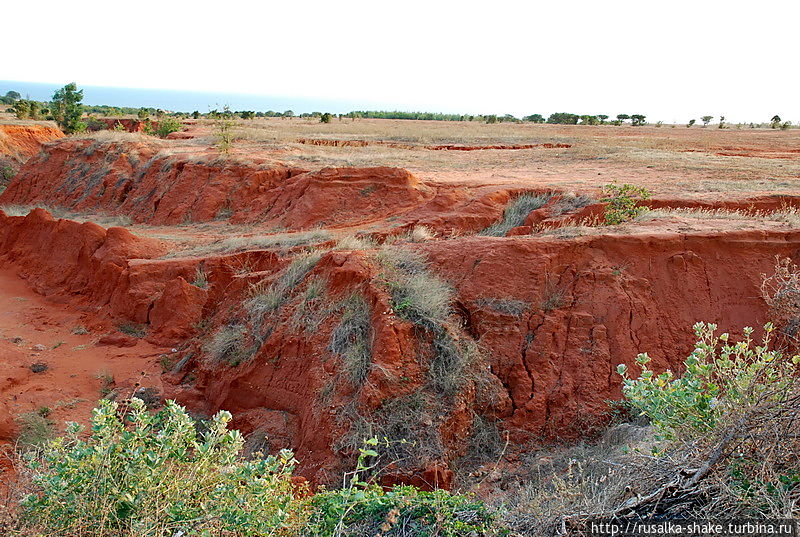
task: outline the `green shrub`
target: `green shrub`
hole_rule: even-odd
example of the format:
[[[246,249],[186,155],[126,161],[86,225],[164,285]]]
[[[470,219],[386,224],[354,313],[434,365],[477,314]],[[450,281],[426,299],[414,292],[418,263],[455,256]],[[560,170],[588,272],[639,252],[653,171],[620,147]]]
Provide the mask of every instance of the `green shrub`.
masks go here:
[[[788,354],[772,347],[773,326],[767,323],[762,344],[753,344],[752,329],[745,327],[742,341],[732,342],[728,334],[715,335],[716,324],[697,323],[694,328],[698,339],[694,350],[684,362],[685,371],[678,377],[669,370],[657,374],[648,367],[650,359],[645,353],[636,358],[642,373],[636,378],[629,378],[624,364],[617,368],[623,379],[623,394],[632,406],[651,420],[661,441],[654,450],[667,465],[680,465],[681,471],[691,468],[675,493],[689,496],[682,501],[693,505],[695,515],[765,518],[797,515],[800,498],[800,441],[796,433],[796,424],[800,419],[800,356]],[[671,486],[665,483],[663,491]]]
[[[134,398],[123,404],[103,400],[93,413],[88,436],[77,423],[68,424],[66,437],[50,441],[39,451],[25,455],[25,465],[31,478],[29,492],[20,503],[24,530],[65,537],[201,537],[216,536],[289,537],[402,536],[479,537],[502,535],[493,512],[479,500],[441,490],[425,492],[411,486],[397,486],[387,489],[362,479],[376,467],[366,462],[379,459],[377,438],[368,439],[359,451],[358,464],[345,487],[338,490],[320,490],[312,496],[291,478],[296,461],[290,451],[283,450],[275,457],[255,452],[251,458],[243,458],[244,439],[238,431],[227,429],[232,415],[222,410],[202,427],[172,400],[156,413],[149,412],[142,401]]]
[[[149,413],[140,399],[132,399],[126,412],[116,403],[104,401],[93,411],[91,434],[84,439],[79,424],[69,424],[67,436],[48,443],[39,455],[27,458],[35,491],[22,502],[23,516],[29,525],[48,535],[105,537],[128,536],[218,535],[225,531],[240,535],[290,535],[304,523],[306,501],[296,496],[290,475],[296,462],[289,451],[279,455],[243,460],[239,457],[244,441],[238,431],[227,429],[231,414],[223,410],[213,417],[206,432],[198,434],[193,421],[182,407],[170,401],[156,414]]]
[[[209,115],[214,118],[213,125],[213,130],[216,140],[216,144],[218,149],[221,154],[226,155],[229,153],[233,143],[234,135],[233,130],[236,124],[234,117],[230,110],[229,106],[225,105],[221,113],[213,110]]]
[[[422,491],[412,486],[396,486],[387,491],[375,484],[363,487],[349,488],[318,494],[312,500],[314,511],[309,535],[318,536],[356,537],[378,535],[389,537],[417,536],[422,537],[485,537],[502,534],[497,529],[494,514],[482,503],[468,496],[452,494],[440,489],[430,492]]]
[[[615,225],[627,222],[646,212],[646,208],[639,205],[639,201],[649,199],[650,193],[646,188],[628,184],[619,185],[613,184],[608,184],[603,188],[608,197],[601,200],[608,203],[605,212],[605,221],[607,225]]]
[[[182,124],[180,120],[170,117],[166,117],[158,121],[157,127],[155,129],[155,133],[158,137],[162,138],[166,138],[170,133],[180,131],[182,128]]]
[[[83,113],[83,105],[81,104],[83,97],[83,90],[78,90],[77,85],[73,82],[58,90],[54,93],[50,109],[55,120],[63,131],[68,134],[80,132],[86,129],[86,124],[81,121],[81,117]]]
[[[549,194],[538,195],[530,194],[523,194],[511,200],[504,211],[502,220],[490,226],[479,233],[479,235],[500,237],[505,236],[510,229],[523,225],[525,220],[532,211],[540,208],[547,203],[551,197]]]
[[[628,401],[646,415],[665,437],[672,438],[680,436],[698,437],[714,430],[726,416],[760,403],[763,397],[772,392],[779,392],[794,381],[800,357],[784,360],[781,351],[769,350],[771,335],[774,329],[770,323],[765,326],[765,335],[761,345],[754,346],[751,339],[752,328],[744,328],[744,340],[729,344],[730,334],[714,335],[716,324],[697,323],[693,328],[698,339],[695,349],[684,362],[685,372],[678,378],[669,369],[658,375],[648,368],[649,356],[645,353],[639,354],[636,360],[641,369],[641,375],[636,379],[628,378],[626,366],[620,365],[617,370],[624,378],[623,393]]]
[[[441,490],[426,492],[411,486],[395,486],[388,490],[374,483],[364,482],[362,476],[376,467],[378,462],[368,465],[367,460],[379,461],[380,454],[374,449],[380,442],[375,436],[364,441],[359,451],[358,462],[347,487],[333,491],[321,491],[312,498],[312,512],[307,535],[317,537],[359,537],[370,535],[389,537],[417,536],[422,537],[486,537],[506,534],[498,529],[495,515],[485,505],[469,496],[454,494]],[[392,443],[384,438],[382,444],[387,446]]]

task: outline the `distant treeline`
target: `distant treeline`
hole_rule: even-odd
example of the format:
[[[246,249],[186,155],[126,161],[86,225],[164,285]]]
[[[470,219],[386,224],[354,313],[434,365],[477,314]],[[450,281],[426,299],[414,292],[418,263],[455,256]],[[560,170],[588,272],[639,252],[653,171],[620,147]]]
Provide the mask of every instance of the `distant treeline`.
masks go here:
[[[646,125],[646,116],[642,114],[617,114],[613,120],[609,115],[601,114],[591,115],[562,112],[552,113],[546,118],[540,114],[532,114],[518,118],[511,114],[500,115],[492,114],[454,114],[444,113],[370,110],[362,111],[352,111],[345,114],[333,114],[326,112],[308,112],[297,114],[291,110],[281,111],[233,111],[226,107],[221,111],[213,110],[206,113],[195,111],[191,113],[173,112],[155,108],[120,107],[104,105],[81,105],[84,114],[109,117],[136,116],[141,119],[171,117],[182,119],[189,118],[204,118],[237,117],[243,119],[289,117],[314,118],[326,123],[330,122],[333,118],[354,120],[362,118],[385,119],[496,123],[540,123],[571,125],[616,125],[629,124],[633,126]],[[52,103],[22,99],[19,92],[9,91],[0,96],[0,104],[10,105],[8,111],[16,113],[18,117],[32,119],[52,119]],[[793,123],[783,120],[776,114],[767,125],[773,128],[789,129]],[[718,128],[731,128],[725,121],[725,117],[720,115]],[[714,117],[702,116],[703,127],[707,126]],[[757,124],[749,123],[750,128],[766,126],[762,123]],[[686,126],[691,127],[695,125],[696,120],[692,118]],[[660,120],[654,125],[661,126]],[[742,124],[736,124],[740,129]]]

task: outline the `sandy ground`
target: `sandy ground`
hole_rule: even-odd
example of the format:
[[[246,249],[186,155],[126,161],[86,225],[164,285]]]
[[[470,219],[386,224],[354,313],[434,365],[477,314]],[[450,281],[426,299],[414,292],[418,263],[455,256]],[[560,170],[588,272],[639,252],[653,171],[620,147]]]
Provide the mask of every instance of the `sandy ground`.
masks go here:
[[[57,430],[62,431],[65,420],[85,421],[104,391],[114,390],[124,397],[143,387],[154,387],[160,391],[161,356],[171,350],[155,347],[141,340],[134,347],[98,346],[97,342],[107,331],[108,327],[89,315],[66,305],[50,302],[30,289],[26,283],[10,270],[2,269],[0,273],[0,391],[11,414],[17,416],[45,408],[49,409],[48,416]],[[89,333],[76,335],[76,327],[84,327]],[[46,368],[38,374],[31,369]]]

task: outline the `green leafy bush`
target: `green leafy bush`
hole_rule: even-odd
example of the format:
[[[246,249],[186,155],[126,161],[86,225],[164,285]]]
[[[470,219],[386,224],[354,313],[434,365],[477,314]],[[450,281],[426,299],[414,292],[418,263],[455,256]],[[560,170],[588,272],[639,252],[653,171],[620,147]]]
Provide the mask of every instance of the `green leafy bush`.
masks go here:
[[[630,221],[645,212],[647,209],[639,205],[639,201],[649,199],[650,193],[646,188],[628,184],[619,185],[613,184],[608,184],[603,188],[608,197],[601,200],[608,203],[605,212],[605,221],[607,225],[615,225]]]
[[[387,491],[375,484],[349,488],[319,494],[313,498],[314,515],[308,535],[323,536],[360,537],[366,535],[381,535],[385,537],[415,536],[422,537],[477,537],[501,534],[496,526],[494,514],[482,503],[467,496],[451,494],[443,490],[422,491],[412,486],[396,486]]]
[[[645,353],[637,358],[642,373],[636,378],[628,378],[625,365],[619,365],[618,372],[624,377],[623,394],[636,409],[650,418],[656,428],[660,442],[653,449],[658,456],[653,463],[673,468],[673,477],[667,479],[661,471],[661,499],[666,506],[680,498],[685,512],[700,517],[732,517],[759,518],[792,517],[800,514],[800,443],[796,431],[800,415],[800,357],[775,349],[772,339],[774,328],[770,323],[765,326],[765,335],[760,345],[751,340],[752,330],[746,327],[742,341],[732,343],[728,334],[714,335],[716,325],[699,323],[694,326],[698,339],[695,349],[684,362],[685,372],[677,378],[670,370],[657,375],[647,366],[649,358]]]
[[[65,133],[70,134],[86,130],[86,123],[80,120],[83,113],[83,105],[81,104],[83,97],[83,90],[78,90],[77,86],[74,82],[66,85],[54,93],[51,105],[52,114],[55,120]]]
[[[482,503],[469,497],[441,490],[425,492],[411,486],[396,486],[389,489],[361,480],[375,465],[367,465],[367,460],[377,460],[377,438],[368,439],[360,450],[357,466],[344,489],[318,491],[313,496],[291,476],[296,463],[291,452],[283,450],[276,457],[257,453],[250,459],[243,458],[244,439],[238,431],[227,429],[232,414],[222,410],[201,428],[189,416],[184,408],[169,400],[159,413],[149,413],[141,400],[135,398],[122,404],[103,400],[93,413],[90,435],[84,435],[79,424],[68,424],[67,436],[48,442],[41,451],[27,455],[25,461],[33,490],[21,501],[21,526],[25,531],[62,537],[244,537],[336,537],[373,535],[394,536],[487,537],[500,534],[494,513]]]
[[[105,537],[130,536],[215,535],[228,531],[238,535],[296,535],[306,516],[305,501],[297,492],[290,478],[295,462],[290,452],[281,452],[279,456],[244,460],[239,457],[244,441],[239,432],[227,429],[231,414],[223,410],[213,417],[206,432],[199,434],[193,421],[182,407],[169,401],[159,413],[150,414],[141,400],[133,398],[125,410],[116,403],[104,401],[94,410],[90,436],[82,440],[80,425],[69,423],[67,437],[50,442],[39,455],[27,459],[35,490],[22,503],[23,517],[31,526],[48,535]]]
[[[170,117],[165,117],[159,121],[155,130],[156,135],[161,138],[166,138],[170,133],[180,131],[182,127],[182,124],[180,120]]]
[[[356,468],[350,478],[348,486],[338,490],[320,492],[312,500],[313,511],[311,516],[307,535],[318,537],[359,537],[370,535],[389,537],[417,536],[422,537],[486,537],[502,534],[496,523],[496,516],[482,503],[464,495],[452,494],[444,490],[422,491],[412,486],[397,485],[388,490],[376,484],[363,481],[362,477],[379,463],[367,464],[367,460],[377,460],[380,454],[375,450],[379,443],[387,447],[391,442],[373,437],[366,440],[360,449]]]
[[[800,357],[796,356],[786,359],[779,350],[770,350],[770,338],[774,328],[770,323],[765,326],[765,334],[761,345],[753,345],[751,328],[745,328],[743,341],[731,343],[729,334],[714,335],[717,325],[698,322],[693,328],[698,339],[695,349],[684,361],[685,371],[679,378],[669,369],[657,375],[647,366],[651,359],[646,353],[638,355],[636,360],[641,369],[639,377],[634,379],[627,376],[627,367],[621,363],[617,372],[623,376],[623,393],[628,401],[648,417],[666,438],[684,437],[696,438],[714,431],[730,416],[761,403],[772,394],[779,394],[794,381]]]

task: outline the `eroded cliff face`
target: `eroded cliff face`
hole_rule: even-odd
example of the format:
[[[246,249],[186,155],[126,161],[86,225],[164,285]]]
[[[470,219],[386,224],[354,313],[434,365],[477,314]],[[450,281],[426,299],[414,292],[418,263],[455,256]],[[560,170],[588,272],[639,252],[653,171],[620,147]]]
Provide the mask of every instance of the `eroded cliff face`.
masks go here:
[[[157,140],[132,140],[115,133],[110,140],[68,139],[50,145],[23,167],[0,198],[0,205],[52,205],[79,211],[92,211],[130,217],[134,222],[167,225],[203,222],[224,219],[236,224],[257,224],[264,228],[294,230],[363,226],[379,223],[398,232],[415,225],[425,225],[439,232],[479,231],[501,216],[505,203],[520,190],[500,187],[474,188],[456,184],[446,185],[424,184],[406,170],[395,168],[329,168],[314,172],[288,167],[274,161],[226,159],[212,154],[182,153]]]
[[[21,162],[34,155],[38,152],[43,144],[64,137],[64,134],[58,129],[50,126],[33,124],[29,125],[22,125],[0,124],[0,157],[6,157],[14,159]]]
[[[619,363],[632,364],[637,352],[649,351],[656,369],[678,368],[693,344],[692,324],[700,320],[718,322],[724,330],[762,324],[767,319],[758,288],[761,273],[769,273],[776,255],[797,257],[800,232],[748,231],[693,235],[661,234],[586,237],[568,241],[530,237],[499,238],[473,237],[398,247],[415,249],[430,258],[430,269],[455,287],[454,313],[447,328],[454,341],[474,341],[481,349],[458,392],[444,395],[431,387],[430,367],[436,351],[433,334],[400,316],[392,299],[390,279],[372,251],[327,250],[273,311],[255,323],[247,303],[254,285],[269,289],[304,252],[301,248],[288,255],[264,250],[192,259],[152,259],[166,250],[159,242],[135,237],[125,230],[54,219],[40,209],[26,217],[0,217],[0,258],[4,266],[13,266],[40,293],[64,298],[105,315],[146,325],[150,342],[180,347],[175,366],[167,376],[166,397],[175,397],[204,415],[223,408],[234,412],[236,427],[269,439],[268,448],[292,447],[302,462],[302,473],[316,482],[328,482],[351,463],[352,445],[342,440],[362,432],[400,429],[396,420],[405,415],[407,434],[425,443],[435,439],[436,448],[395,469],[396,479],[448,486],[453,480],[452,465],[466,451],[477,415],[493,422],[515,442],[579,438],[606,419],[608,401],[620,398],[620,382],[614,370]],[[347,300],[355,294],[362,297],[368,312],[370,353],[366,374],[359,384],[348,377],[346,360],[334,351],[334,334],[346,314]],[[230,327],[240,327],[243,355],[231,361],[208,350],[217,333]],[[199,267],[209,275],[205,289],[189,283]],[[320,286],[311,298],[311,285]]]
[[[45,143],[63,137],[63,133],[57,128],[44,125],[33,124],[29,125],[20,125],[0,124],[0,192],[3,190],[17,172],[22,164],[37,153]]]
[[[637,352],[649,352],[655,369],[678,369],[693,343],[692,325],[698,321],[716,322],[726,331],[761,325],[768,319],[758,286],[762,274],[771,272],[775,256],[800,258],[800,231],[777,229],[671,233],[656,225],[631,232],[566,238],[529,234],[535,230],[602,213],[602,204],[564,208],[565,197],[556,195],[504,238],[473,235],[498,219],[517,190],[501,187],[471,188],[422,182],[403,169],[389,168],[298,170],[272,162],[245,162],[167,153],[162,142],[102,142],[74,139],[49,144],[28,163],[0,198],[0,204],[45,204],[128,215],[140,222],[167,224],[227,219],[232,223],[295,230],[323,227],[360,229],[380,241],[422,223],[441,234],[457,231],[467,236],[416,243],[400,238],[392,245],[363,244],[355,249],[334,248],[332,243],[190,257],[162,258],[171,248],[161,240],[138,236],[125,229],[56,219],[40,208],[21,218],[0,213],[0,267],[12,268],[39,293],[109,319],[143,325],[148,342],[165,347],[164,397],[173,397],[203,416],[224,408],[234,413],[236,425],[267,449],[294,448],[303,474],[316,483],[333,482],[351,464],[360,439],[376,434],[411,441],[388,449],[392,463],[386,479],[449,487],[459,458],[467,453],[479,427],[493,426],[515,443],[579,438],[606,420],[608,401],[621,397],[617,364],[633,364]],[[398,275],[383,259],[387,250],[416,252],[429,262],[415,271],[444,279],[451,287],[449,317],[433,322],[415,320],[397,297]],[[784,202],[770,198],[752,202],[761,209]],[[0,419],[0,433],[10,426]]]
[[[440,273],[458,289],[458,311],[462,312],[467,331],[486,349],[492,369],[506,388],[513,405],[503,417],[504,426],[537,436],[577,438],[607,410],[607,401],[620,399],[620,379],[614,370],[620,362],[631,366],[638,352],[649,352],[655,368],[678,370],[695,343],[692,327],[697,321],[718,322],[720,329],[736,332],[745,326],[761,327],[768,319],[759,287],[762,274],[772,273],[776,255],[797,259],[800,236],[798,232],[735,231],[715,233],[585,237],[566,241],[523,238],[467,238],[453,249],[440,242],[423,247]]]

